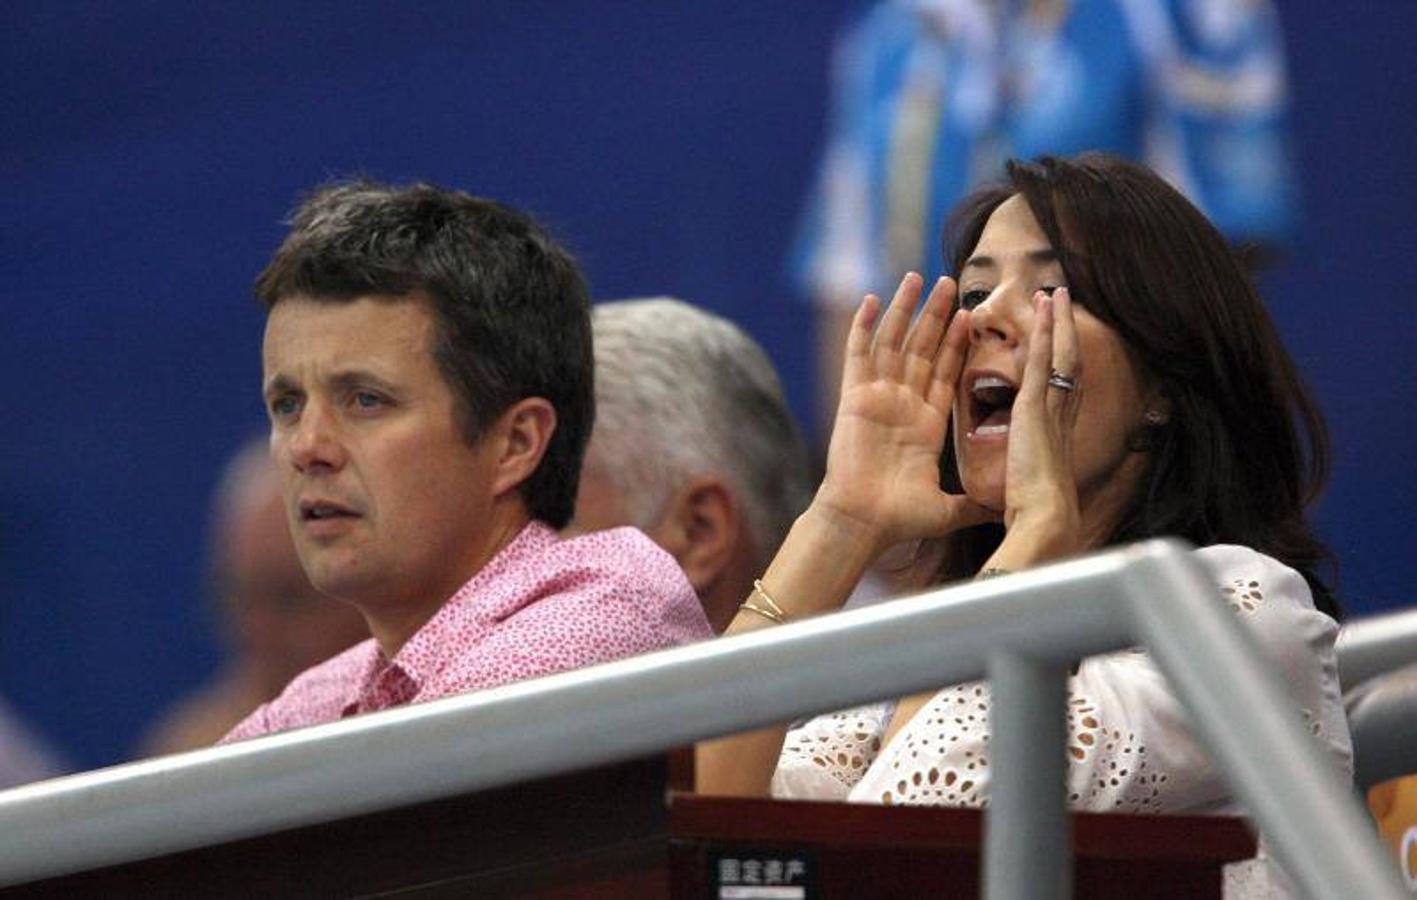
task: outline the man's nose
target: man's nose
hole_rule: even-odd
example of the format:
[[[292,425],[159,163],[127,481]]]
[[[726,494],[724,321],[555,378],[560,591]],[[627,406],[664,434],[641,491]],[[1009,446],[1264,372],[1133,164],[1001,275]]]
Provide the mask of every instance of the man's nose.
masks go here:
[[[287,447],[291,463],[300,472],[316,471],[322,469],[338,470],[345,462],[345,451],[336,417],[323,403],[309,402],[301,412],[300,417],[288,436]]]

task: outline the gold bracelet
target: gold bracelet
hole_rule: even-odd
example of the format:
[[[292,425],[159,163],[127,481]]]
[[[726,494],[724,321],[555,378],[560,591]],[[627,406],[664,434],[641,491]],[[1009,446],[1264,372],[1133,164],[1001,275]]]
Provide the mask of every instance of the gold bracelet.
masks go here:
[[[780,625],[786,621],[786,614],[765,589],[760,579],[755,579],[753,583],[753,589],[748,598],[739,607],[756,613]],[[762,605],[757,604],[754,599],[762,600]]]
[[[990,567],[982,570],[977,574],[976,579],[980,580],[1012,574],[1011,570],[995,567]]]
[[[783,610],[766,590],[761,579],[755,579],[753,583],[754,589],[753,594],[750,594],[750,600],[754,594],[758,596],[772,613],[776,614],[779,620],[785,620],[786,614]]]
[[[783,617],[768,609],[758,606],[751,598],[740,605],[740,609],[745,609],[756,613],[778,624],[783,624],[785,620]]]

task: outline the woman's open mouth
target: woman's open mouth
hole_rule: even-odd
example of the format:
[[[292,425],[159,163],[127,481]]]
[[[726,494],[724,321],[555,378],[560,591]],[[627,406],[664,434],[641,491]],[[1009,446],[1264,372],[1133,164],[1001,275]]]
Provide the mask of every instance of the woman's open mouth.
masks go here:
[[[981,437],[1003,435],[1008,433],[1011,420],[1011,410],[1018,391],[1017,387],[997,375],[988,374],[976,377],[973,381],[969,395],[970,421],[974,424],[970,434]]]

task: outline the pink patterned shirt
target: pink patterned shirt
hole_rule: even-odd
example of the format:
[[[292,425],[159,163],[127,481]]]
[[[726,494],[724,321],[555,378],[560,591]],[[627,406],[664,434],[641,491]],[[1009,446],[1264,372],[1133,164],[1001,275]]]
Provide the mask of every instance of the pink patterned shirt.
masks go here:
[[[448,601],[390,660],[372,638],[297,676],[277,698],[257,709],[221,740],[226,743],[411,703],[421,702],[706,639],[713,635],[694,591],[673,558],[635,528],[617,528],[563,540],[544,523],[532,522]]]

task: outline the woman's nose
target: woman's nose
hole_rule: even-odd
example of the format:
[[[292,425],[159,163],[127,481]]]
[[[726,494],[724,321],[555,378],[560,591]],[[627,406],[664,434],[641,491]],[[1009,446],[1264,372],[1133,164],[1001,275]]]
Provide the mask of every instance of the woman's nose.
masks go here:
[[[984,302],[977,305],[970,313],[971,341],[976,344],[999,342],[1011,347],[1018,342],[1019,335],[1025,332],[1018,316],[1028,304],[1027,298],[1020,299],[1015,291],[1005,286],[1000,286],[991,292]]]

